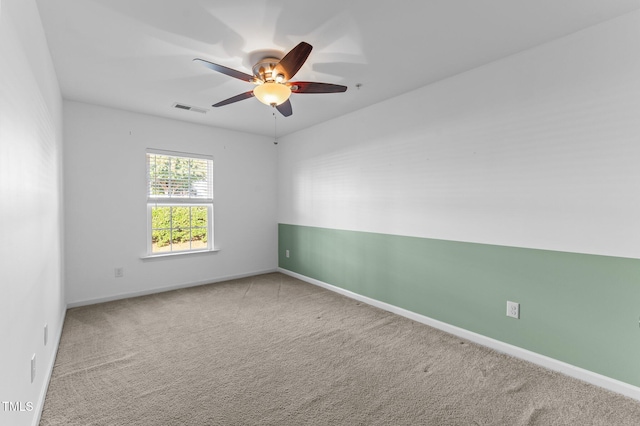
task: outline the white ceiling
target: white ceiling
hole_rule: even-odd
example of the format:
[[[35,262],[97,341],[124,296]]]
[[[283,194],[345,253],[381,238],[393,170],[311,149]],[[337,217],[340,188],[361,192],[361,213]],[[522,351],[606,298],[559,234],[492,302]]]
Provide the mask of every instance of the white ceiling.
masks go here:
[[[191,61],[198,57],[251,74],[251,67],[264,49],[275,49],[285,53],[301,41],[309,42],[314,48],[305,64],[293,80],[326,82],[349,86],[345,94],[292,94],[293,116],[286,118],[277,113],[278,136],[284,135],[482,65],[640,8],[640,0],[371,0],[236,0],[37,0],[64,98],[176,119],[271,136],[274,132],[273,109],[252,98],[220,108],[211,108],[213,103],[252,89],[251,84],[212,71]],[[208,109],[206,114],[178,110],[172,107],[175,102]]]

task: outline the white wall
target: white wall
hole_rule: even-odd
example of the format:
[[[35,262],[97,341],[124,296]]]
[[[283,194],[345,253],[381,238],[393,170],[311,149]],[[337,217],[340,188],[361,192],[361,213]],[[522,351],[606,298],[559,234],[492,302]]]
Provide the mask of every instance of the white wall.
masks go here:
[[[640,118],[640,10],[627,15],[328,122],[282,138],[279,147],[279,222],[283,223],[523,247],[639,258],[640,254]]]
[[[167,288],[214,281],[236,276],[274,270],[277,266],[276,192],[276,147],[269,138],[155,117],[81,103],[64,101],[65,143],[65,203],[67,300],[72,304],[101,300],[126,295],[147,293]],[[214,156],[214,220],[215,246],[221,250],[216,253],[194,254],[147,260],[140,259],[146,254],[147,222],[146,211],[146,163],[145,152],[146,148],[153,148],[210,155]],[[124,278],[114,278],[114,267],[124,267]]]
[[[31,424],[36,421],[46,390],[47,379],[55,354],[56,344],[62,325],[65,308],[62,266],[62,200],[61,177],[62,142],[62,100],[35,2],[31,0],[3,0],[0,18],[0,233],[2,240],[0,247],[0,396],[0,402],[19,402],[24,412],[11,411],[6,404],[0,403],[0,424],[16,426]],[[30,359],[36,353],[36,378],[31,384]],[[49,325],[49,342],[44,344],[44,324]],[[29,412],[27,403],[34,408]]]

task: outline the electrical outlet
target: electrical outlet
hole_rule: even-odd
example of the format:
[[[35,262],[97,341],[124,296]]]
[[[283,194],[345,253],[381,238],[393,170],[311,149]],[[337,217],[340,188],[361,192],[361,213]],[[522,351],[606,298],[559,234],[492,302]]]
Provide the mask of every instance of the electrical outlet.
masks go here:
[[[36,354],[34,353],[31,359],[31,383],[33,383],[36,375]]]
[[[288,250],[287,249],[285,253],[286,257],[286,258],[290,258],[290,251]]]
[[[122,267],[117,267],[115,268],[114,269],[114,274],[116,278],[118,278],[123,277],[124,273],[124,268]]]
[[[48,324],[45,324],[44,327],[44,344],[46,347],[48,340]]]
[[[519,303],[515,302],[507,301],[507,310],[506,314],[508,317],[512,317],[518,319],[519,319]]]

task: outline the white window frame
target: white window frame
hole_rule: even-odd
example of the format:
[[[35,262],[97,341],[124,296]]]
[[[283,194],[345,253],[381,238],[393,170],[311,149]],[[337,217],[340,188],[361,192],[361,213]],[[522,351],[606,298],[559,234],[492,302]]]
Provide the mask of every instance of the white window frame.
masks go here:
[[[147,230],[146,234],[147,242],[147,257],[158,257],[197,253],[216,251],[214,243],[214,199],[213,192],[214,176],[213,174],[214,162],[213,156],[183,152],[154,149],[146,149],[145,156],[146,171],[147,225]],[[176,250],[157,252],[152,252],[153,247],[152,238],[153,234],[152,213],[152,208],[157,206],[168,207],[188,207],[207,206],[207,248],[201,248],[182,250]],[[208,182],[208,195],[204,198],[177,197],[165,196],[152,196],[150,193],[150,172],[149,167],[148,154],[153,154],[171,157],[177,157],[191,159],[203,159],[208,161],[208,168],[207,172]]]

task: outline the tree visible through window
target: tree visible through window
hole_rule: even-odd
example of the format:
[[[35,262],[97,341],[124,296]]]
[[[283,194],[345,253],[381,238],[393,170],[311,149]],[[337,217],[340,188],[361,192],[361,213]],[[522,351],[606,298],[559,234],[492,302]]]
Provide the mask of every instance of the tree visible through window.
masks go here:
[[[171,252],[180,252],[212,249],[212,230],[213,191],[212,174],[213,162],[211,158],[192,154],[171,153],[159,151],[147,151],[147,171],[148,189],[147,200],[149,219],[148,251],[152,254]]]

